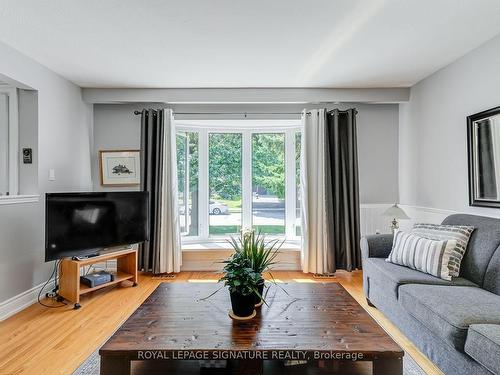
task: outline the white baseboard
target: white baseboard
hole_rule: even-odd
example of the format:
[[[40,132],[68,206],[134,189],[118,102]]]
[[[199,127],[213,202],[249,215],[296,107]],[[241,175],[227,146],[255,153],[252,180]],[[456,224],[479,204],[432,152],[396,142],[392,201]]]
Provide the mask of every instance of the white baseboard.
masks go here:
[[[2,321],[33,304],[37,302],[37,297],[45,283],[44,282],[1,303],[0,304],[0,321]],[[47,285],[42,292],[42,296],[44,297],[45,293],[53,289],[54,285],[54,279],[52,279]]]
[[[41,290],[45,283],[44,282],[34,287],[11,298],[0,303],[0,321],[2,321],[22,310],[37,302],[38,296]],[[95,265],[101,268],[105,268],[106,265],[108,270],[116,270],[116,260],[111,260],[106,263],[99,263]],[[42,292],[42,298],[45,298],[45,293],[51,291],[54,287],[54,279],[51,279],[47,285]]]

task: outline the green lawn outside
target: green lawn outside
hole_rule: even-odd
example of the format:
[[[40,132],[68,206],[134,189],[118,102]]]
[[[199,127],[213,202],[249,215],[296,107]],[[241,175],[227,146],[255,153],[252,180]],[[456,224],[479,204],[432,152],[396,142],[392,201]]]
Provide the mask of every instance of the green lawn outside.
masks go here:
[[[226,204],[228,207],[230,212],[241,212],[242,204],[242,203],[241,199],[237,200],[230,200],[219,199],[215,200],[215,201]]]
[[[240,226],[232,225],[225,226],[209,226],[209,235],[223,235],[228,234],[239,235],[241,229]],[[263,234],[285,234],[285,227],[282,225],[255,225],[254,228],[257,233],[260,231]]]

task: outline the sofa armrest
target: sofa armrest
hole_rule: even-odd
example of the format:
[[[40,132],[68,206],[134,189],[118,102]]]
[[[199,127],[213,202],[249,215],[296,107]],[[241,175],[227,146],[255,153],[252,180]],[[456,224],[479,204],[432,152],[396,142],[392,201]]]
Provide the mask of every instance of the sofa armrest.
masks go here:
[[[389,254],[392,248],[393,240],[393,234],[378,234],[374,235],[370,235],[364,236],[361,240],[361,248],[362,258],[364,259],[372,257],[379,258],[386,258]]]

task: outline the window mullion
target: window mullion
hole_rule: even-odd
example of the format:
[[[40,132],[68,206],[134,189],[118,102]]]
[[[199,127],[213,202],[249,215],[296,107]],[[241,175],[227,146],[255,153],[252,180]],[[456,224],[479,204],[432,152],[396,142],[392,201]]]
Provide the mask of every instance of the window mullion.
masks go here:
[[[252,147],[251,143],[252,139],[252,135],[251,131],[246,130],[242,132],[242,212],[243,210],[242,219],[242,228],[251,228],[252,224]]]
[[[293,130],[287,130],[285,134],[285,234],[288,239],[295,237],[295,223],[296,197],[295,170],[295,143],[294,145],[295,138]]]
[[[209,235],[209,196],[208,155],[208,131],[205,129],[200,129],[199,134],[199,205],[198,216],[200,236],[201,239],[208,239]]]
[[[185,167],[184,176],[185,174],[184,183],[184,198],[183,196],[184,204],[184,227],[186,232],[189,233],[189,228],[188,224],[189,220],[188,218],[190,214],[189,215],[189,211],[190,181],[190,146],[189,137],[188,133],[184,132],[184,140],[185,154],[184,158],[185,162]]]

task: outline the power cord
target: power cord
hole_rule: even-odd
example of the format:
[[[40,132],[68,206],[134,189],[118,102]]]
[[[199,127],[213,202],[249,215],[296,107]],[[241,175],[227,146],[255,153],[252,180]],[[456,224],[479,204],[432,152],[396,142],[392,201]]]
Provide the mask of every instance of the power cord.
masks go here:
[[[39,291],[37,299],[39,304],[45,307],[50,308],[58,308],[63,307],[67,305],[68,304],[63,301],[57,301],[63,303],[59,305],[48,305],[44,304],[41,300],[41,297],[42,293],[53,277],[55,276],[54,281],[54,288],[52,292],[57,300],[58,295],[57,274],[58,267],[59,269],[60,260],[59,260],[54,263],[54,267],[52,272],[51,274],[45,283]]]
[[[87,269],[85,273],[84,274],[85,276],[89,274],[89,272],[93,269],[95,269],[95,266],[94,265],[90,265]]]

